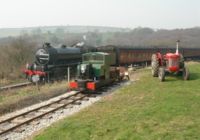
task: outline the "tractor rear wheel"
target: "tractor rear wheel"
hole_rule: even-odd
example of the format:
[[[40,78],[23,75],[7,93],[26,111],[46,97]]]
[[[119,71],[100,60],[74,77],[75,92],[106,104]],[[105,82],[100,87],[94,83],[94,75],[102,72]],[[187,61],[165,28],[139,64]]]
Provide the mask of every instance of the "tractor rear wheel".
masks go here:
[[[159,62],[156,54],[153,54],[151,60],[152,74],[153,77],[158,77],[159,66]]]
[[[159,70],[158,76],[161,82],[163,82],[165,79],[165,68],[164,67],[160,67]]]
[[[189,80],[189,71],[187,67],[184,67],[183,70],[183,79],[185,80]]]

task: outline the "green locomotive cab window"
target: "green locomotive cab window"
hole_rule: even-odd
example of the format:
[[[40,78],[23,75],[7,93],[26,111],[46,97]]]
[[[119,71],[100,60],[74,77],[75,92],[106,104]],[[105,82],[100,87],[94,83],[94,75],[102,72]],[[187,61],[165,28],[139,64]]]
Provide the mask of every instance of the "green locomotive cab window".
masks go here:
[[[92,58],[92,60],[97,61],[103,61],[104,59],[103,55],[93,55]]]
[[[110,56],[106,53],[100,52],[90,52],[92,53],[88,53],[84,54],[82,58],[83,62],[84,63],[99,64],[105,64],[110,63],[110,59],[108,57]]]
[[[86,53],[88,54],[84,54],[83,57],[83,62],[88,63],[88,62],[93,63],[104,63],[104,58],[105,60],[104,55],[105,54],[99,53]]]
[[[87,55],[83,56],[83,61],[89,61],[90,59],[90,55]]]

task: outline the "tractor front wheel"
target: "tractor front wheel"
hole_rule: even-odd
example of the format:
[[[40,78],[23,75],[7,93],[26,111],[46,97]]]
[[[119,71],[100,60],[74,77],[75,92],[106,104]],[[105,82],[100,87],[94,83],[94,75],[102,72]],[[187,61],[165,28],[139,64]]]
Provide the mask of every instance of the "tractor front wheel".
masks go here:
[[[163,82],[165,79],[165,68],[161,67],[160,69],[159,67],[159,71],[158,76],[161,82]]]
[[[183,79],[185,80],[189,80],[189,71],[187,67],[184,67],[183,70]]]
[[[152,57],[151,61],[152,73],[153,78],[154,77],[158,77],[159,66],[159,62],[156,54],[153,54]]]

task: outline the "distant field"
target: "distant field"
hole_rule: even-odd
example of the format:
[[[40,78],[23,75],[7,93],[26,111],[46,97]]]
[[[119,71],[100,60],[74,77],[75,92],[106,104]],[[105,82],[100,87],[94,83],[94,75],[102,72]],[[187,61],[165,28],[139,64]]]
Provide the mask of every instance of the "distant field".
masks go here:
[[[139,81],[130,85],[124,87],[112,96],[107,97],[90,107],[76,114],[57,123],[56,123],[33,138],[35,140],[85,140],[90,139],[97,140],[128,139],[132,140],[139,139],[153,140],[158,139],[162,139],[170,140],[174,139],[178,140],[187,139],[189,140],[194,139],[200,139],[200,87],[199,89],[200,81],[200,63],[193,63],[188,64],[191,74],[191,81],[184,81],[180,78],[172,77],[167,77],[165,82],[161,83],[157,78],[153,78],[150,73],[150,70],[143,70],[140,72],[141,76]]]

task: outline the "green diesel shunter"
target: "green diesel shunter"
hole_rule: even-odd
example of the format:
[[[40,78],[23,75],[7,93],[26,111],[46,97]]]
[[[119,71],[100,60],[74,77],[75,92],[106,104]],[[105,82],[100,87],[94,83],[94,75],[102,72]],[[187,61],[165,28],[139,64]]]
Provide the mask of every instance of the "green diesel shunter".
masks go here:
[[[107,85],[113,82],[114,81],[119,79],[119,71],[116,67],[112,67],[112,65],[115,65],[116,61],[116,56],[113,54],[111,54],[103,52],[92,52],[90,53],[86,53],[82,55],[82,62],[81,64],[77,66],[77,77],[75,81],[70,83],[70,88],[72,89],[85,90],[85,89],[94,91],[100,87]]]

